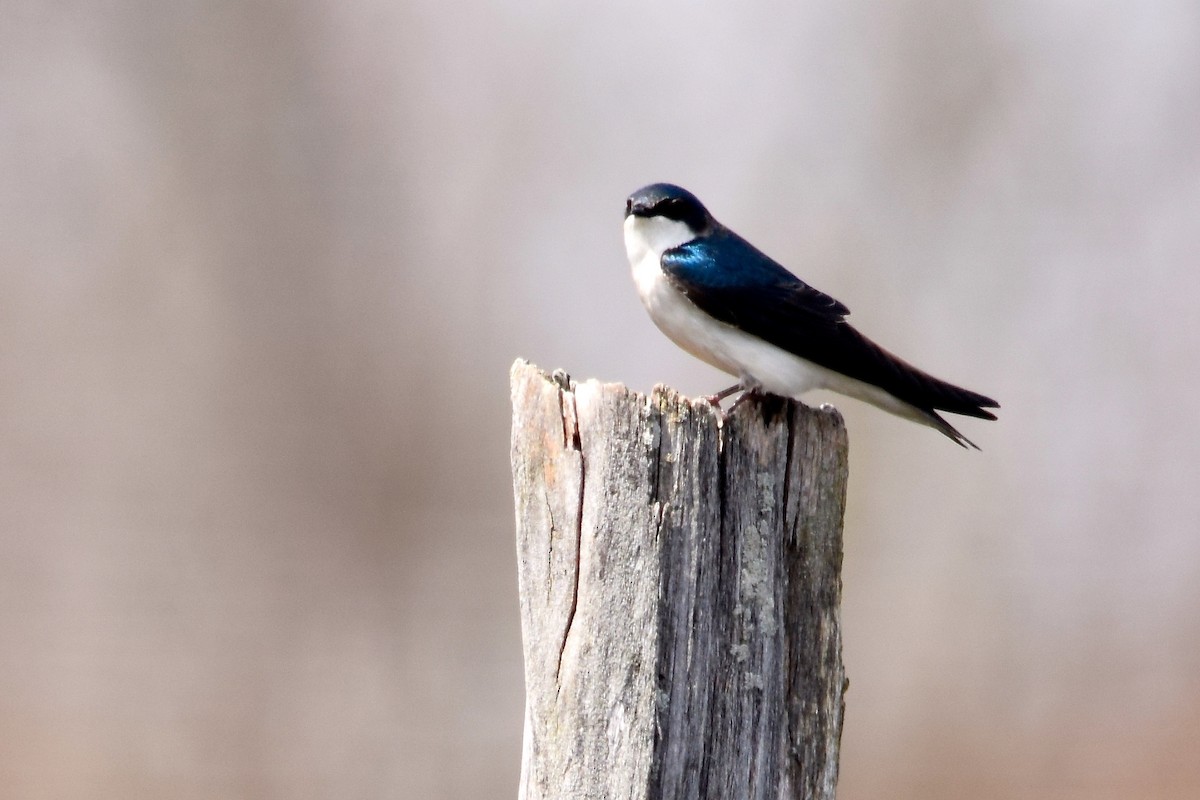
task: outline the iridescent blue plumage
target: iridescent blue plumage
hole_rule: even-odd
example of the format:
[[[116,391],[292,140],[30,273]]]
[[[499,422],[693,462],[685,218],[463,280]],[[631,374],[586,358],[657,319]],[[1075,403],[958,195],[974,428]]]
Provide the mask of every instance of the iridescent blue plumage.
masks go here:
[[[664,252],[661,263],[664,272],[686,285],[702,289],[734,291],[754,295],[767,302],[782,302],[794,306],[796,310],[831,318],[839,319],[850,312],[845,306],[833,298],[811,287],[737,235],[722,226],[711,231],[708,235]]]
[[[626,243],[644,301],[658,325],[685,348],[740,378],[744,385],[804,387],[812,382],[868,400],[889,410],[929,424],[964,446],[971,443],[936,412],[943,411],[994,420],[995,415],[984,409],[999,407],[994,400],[932,377],[879,347],[854,329],[845,319],[850,311],[843,304],[807,284],[713,218],[694,195],[672,184],[653,184],[633,194],[626,203]],[[731,338],[717,322],[762,342],[747,349],[746,339]],[[761,370],[766,363],[775,374],[759,376],[745,358],[752,358]],[[788,362],[770,354],[781,351],[800,360]],[[655,282],[663,280],[673,289],[667,292]],[[695,316],[697,310],[707,316],[708,324]],[[673,302],[672,293],[687,300]],[[648,267],[645,258],[657,259]]]

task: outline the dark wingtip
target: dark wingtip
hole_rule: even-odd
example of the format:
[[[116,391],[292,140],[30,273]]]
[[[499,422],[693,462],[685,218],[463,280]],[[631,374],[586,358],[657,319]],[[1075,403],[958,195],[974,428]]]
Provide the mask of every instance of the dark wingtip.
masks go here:
[[[988,420],[996,420],[997,416],[993,413],[984,409],[993,408],[997,410],[1000,406],[998,402],[990,398],[968,390],[934,379],[938,395],[930,399],[930,405],[934,408],[941,411]]]

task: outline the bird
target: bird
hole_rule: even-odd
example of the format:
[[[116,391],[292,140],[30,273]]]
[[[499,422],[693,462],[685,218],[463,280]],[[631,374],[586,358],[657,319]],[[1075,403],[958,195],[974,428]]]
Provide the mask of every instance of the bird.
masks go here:
[[[939,411],[994,421],[999,404],[993,399],[933,377],[877,345],[849,324],[847,306],[809,285],[714,218],[694,194],[672,183],[653,183],[627,197],[623,227],[625,248],[640,299],[656,326],[684,351],[737,378],[739,383],[706,398],[715,405],[738,390],[744,393],[734,404],[761,392],[796,399],[810,390],[826,389],[866,402],[898,416],[931,427],[963,447],[979,448],[942,417]]]

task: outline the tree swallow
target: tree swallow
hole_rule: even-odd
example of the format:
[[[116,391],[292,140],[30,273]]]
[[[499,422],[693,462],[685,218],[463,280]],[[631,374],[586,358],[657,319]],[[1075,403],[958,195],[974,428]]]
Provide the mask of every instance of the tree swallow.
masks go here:
[[[684,350],[740,380],[738,384],[708,399],[715,402],[739,390],[749,393],[762,391],[794,399],[813,389],[828,389],[867,402],[899,416],[937,429],[960,445],[978,448],[945,420],[938,411],[992,420],[997,417],[985,409],[1000,407],[993,399],[934,378],[874,344],[846,321],[848,307],[808,285],[712,217],[702,203],[691,193],[673,184],[659,183],[641,188],[627,199],[624,223],[625,248],[641,300],[658,328]]]

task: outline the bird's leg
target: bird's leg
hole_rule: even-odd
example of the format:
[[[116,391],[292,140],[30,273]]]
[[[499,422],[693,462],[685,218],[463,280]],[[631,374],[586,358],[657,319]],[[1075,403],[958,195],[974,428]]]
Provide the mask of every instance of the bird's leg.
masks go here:
[[[719,407],[720,402],[734,393],[743,389],[742,383],[739,383],[720,391],[712,395],[705,396],[702,398],[714,406]]]
[[[736,399],[726,412],[727,414],[731,412],[749,398],[762,394],[762,387],[759,382],[751,378],[744,378],[740,386],[743,390],[742,395]]]

